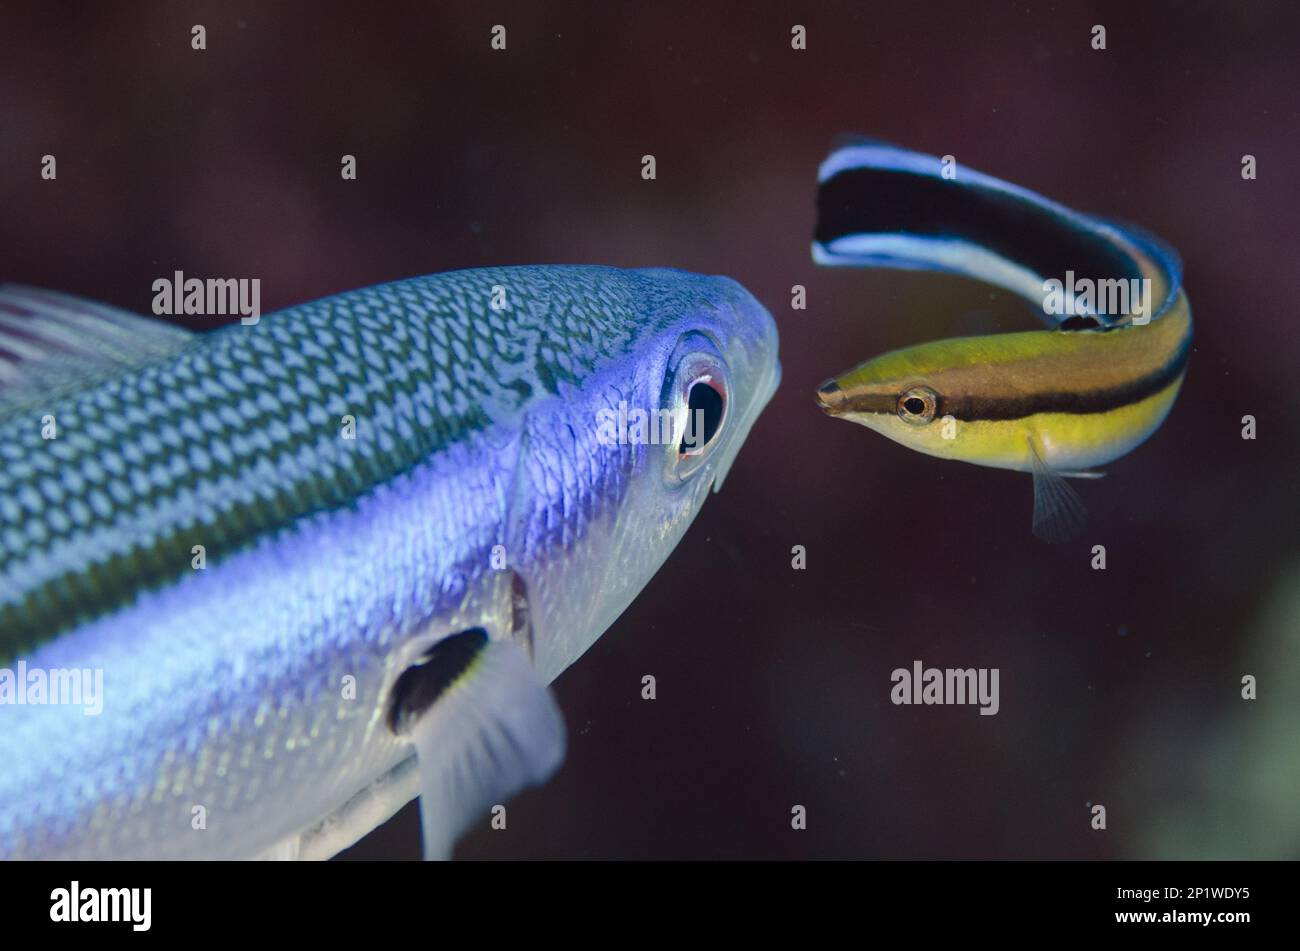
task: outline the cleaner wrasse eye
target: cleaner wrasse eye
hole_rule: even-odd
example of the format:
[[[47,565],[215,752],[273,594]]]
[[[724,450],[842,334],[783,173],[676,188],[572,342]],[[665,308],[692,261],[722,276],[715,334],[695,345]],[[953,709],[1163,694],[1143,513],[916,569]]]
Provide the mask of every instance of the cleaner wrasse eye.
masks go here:
[[[820,264],[955,272],[1000,286],[1029,299],[1050,329],[933,341],[884,353],[822,384],[817,401],[826,414],[860,423],[908,447],[933,456],[1034,474],[1034,534],[1055,542],[1076,535],[1086,521],[1084,505],[1063,477],[1100,477],[1089,469],[1125,455],[1153,433],[1169,413],[1183,380],[1191,351],[1192,323],[1178,256],[1167,245],[1137,229],[1078,213],[1027,190],[935,158],[877,142],[861,142],[836,149],[820,168],[813,258]]]
[[[446,856],[462,831],[521,788],[546,780],[563,759],[565,727],[548,685],[618,618],[677,545],[712,489],[717,488],[781,377],[774,320],[736,281],[672,270],[538,265],[457,271],[362,288],[200,334],[54,292],[0,285],[0,858],[169,858],[326,857],[346,848],[418,795],[426,856]],[[628,416],[683,421],[698,411],[701,425],[647,439],[610,424]]]

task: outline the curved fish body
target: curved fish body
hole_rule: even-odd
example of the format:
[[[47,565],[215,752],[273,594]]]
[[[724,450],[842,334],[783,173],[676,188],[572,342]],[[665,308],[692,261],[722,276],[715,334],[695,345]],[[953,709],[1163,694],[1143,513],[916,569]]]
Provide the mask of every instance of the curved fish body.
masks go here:
[[[446,855],[463,829],[520,787],[544,780],[563,759],[564,727],[547,686],[617,618],[666,558],[732,460],[779,379],[775,325],[764,308],[732,280],[673,271],[541,266],[457,271],[361,289],[199,335],[57,294],[9,286],[0,296],[0,622],[0,858],[157,858],[324,857],[343,849],[419,794],[427,855]],[[673,418],[708,415],[701,432],[655,443],[610,426],[641,409]]]
[[[1169,413],[1184,377],[1191,349],[1192,321],[1177,255],[1163,243],[1137,230],[1075,212],[1024,189],[941,160],[880,143],[864,142],[836,150],[821,167],[814,258],[822,264],[933,270],[958,273],[1004,287],[1030,300],[1049,329],[935,341],[892,351],[861,364],[822,385],[818,404],[830,415],[857,422],[915,450],[938,457],[1033,473],[1035,484],[1034,530],[1039,536],[1058,541],[1076,534],[1084,522],[1083,504],[1062,477],[1100,476],[1086,470],[1121,457],[1150,437]]]

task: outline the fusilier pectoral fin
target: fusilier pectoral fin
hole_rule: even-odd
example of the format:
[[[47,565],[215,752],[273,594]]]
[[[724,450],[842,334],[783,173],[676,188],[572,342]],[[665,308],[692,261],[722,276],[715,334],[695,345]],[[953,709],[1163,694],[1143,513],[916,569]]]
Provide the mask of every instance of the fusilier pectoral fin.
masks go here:
[[[562,716],[548,687],[541,682],[521,648],[509,641],[489,642],[483,630],[471,630],[444,639],[417,665],[405,672],[396,684],[392,721],[395,731],[410,738],[416,749],[425,859],[448,859],[455,841],[474,820],[523,789],[546,781],[562,763],[565,749],[565,730]]]
[[[1076,536],[1082,531],[1087,519],[1086,507],[1078,494],[1066,481],[1065,477],[1054,469],[1044,460],[1033,439],[1029,438],[1029,446],[1034,488],[1034,503],[1032,525],[1033,534],[1052,543],[1064,542]]]

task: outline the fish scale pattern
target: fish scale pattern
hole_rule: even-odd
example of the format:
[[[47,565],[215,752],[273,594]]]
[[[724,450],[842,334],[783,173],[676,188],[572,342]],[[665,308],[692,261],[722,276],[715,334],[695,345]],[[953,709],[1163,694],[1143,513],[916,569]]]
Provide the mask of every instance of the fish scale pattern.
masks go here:
[[[0,662],[190,570],[194,545],[203,544],[209,564],[311,513],[337,508],[490,424],[516,422],[532,400],[556,393],[562,382],[577,384],[604,361],[622,357],[641,336],[718,296],[718,281],[677,272],[541,266],[450,272],[357,290],[267,315],[255,326],[234,325],[197,337],[173,357],[25,408],[0,422]],[[46,417],[52,417],[56,438],[47,438]],[[344,438],[349,416],[356,438]]]

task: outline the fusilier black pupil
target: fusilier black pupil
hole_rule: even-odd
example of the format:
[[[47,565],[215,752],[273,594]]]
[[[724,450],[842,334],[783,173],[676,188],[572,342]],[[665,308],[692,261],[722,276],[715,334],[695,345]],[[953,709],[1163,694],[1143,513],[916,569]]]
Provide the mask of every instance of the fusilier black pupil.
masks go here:
[[[910,413],[914,415],[918,415],[922,413],[925,405],[923,400],[917,397],[911,397],[904,400],[904,408]]]
[[[724,401],[722,395],[707,383],[699,382],[692,385],[688,394],[688,430],[683,439],[680,451],[684,453],[688,450],[700,450],[712,441],[721,424],[724,408]]]

